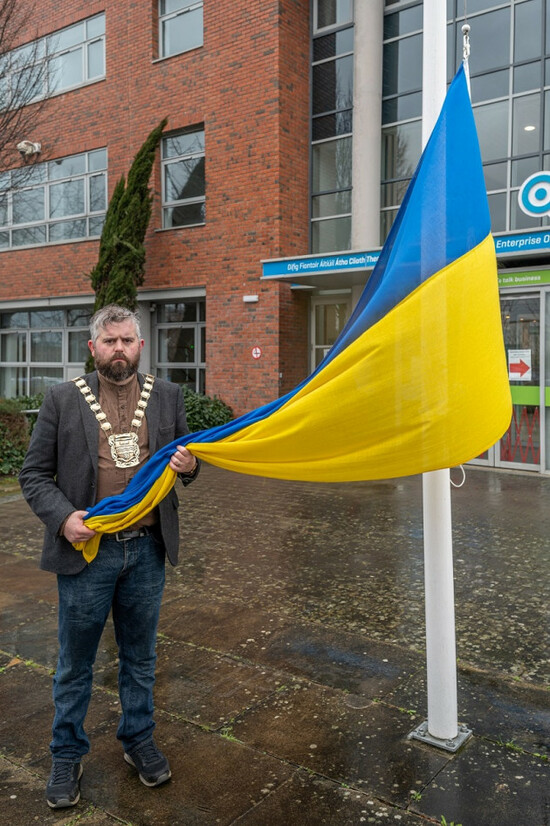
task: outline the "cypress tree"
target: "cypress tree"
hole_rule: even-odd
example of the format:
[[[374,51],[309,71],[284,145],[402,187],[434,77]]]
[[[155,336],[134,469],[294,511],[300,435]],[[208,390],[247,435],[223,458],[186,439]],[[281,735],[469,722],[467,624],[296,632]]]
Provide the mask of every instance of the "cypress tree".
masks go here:
[[[149,181],[157,149],[167,120],[163,119],[157,127],[153,129],[135,156],[126,180],[123,174],[116,185],[109,203],[100,240],[98,260],[89,276],[95,293],[94,312],[111,303],[115,303],[135,311],[137,304],[137,287],[144,283],[145,257],[144,239],[151,215],[153,197],[149,188]],[[86,372],[93,370],[93,360],[90,355],[86,363]]]

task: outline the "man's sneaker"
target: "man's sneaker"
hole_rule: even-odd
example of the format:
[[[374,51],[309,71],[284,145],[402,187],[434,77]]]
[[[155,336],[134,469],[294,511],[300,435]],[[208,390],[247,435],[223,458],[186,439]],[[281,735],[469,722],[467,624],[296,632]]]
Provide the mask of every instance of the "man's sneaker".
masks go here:
[[[50,776],[46,789],[46,797],[48,805],[52,808],[61,808],[73,806],[77,804],[80,798],[80,794],[79,781],[82,775],[83,771],[81,763],[68,760],[54,759]]]
[[[137,769],[141,782],[149,787],[157,786],[165,782],[171,777],[171,773],[168,761],[162,753],[157,747],[153,739],[150,739],[139,744],[128,752],[123,753],[125,761]]]

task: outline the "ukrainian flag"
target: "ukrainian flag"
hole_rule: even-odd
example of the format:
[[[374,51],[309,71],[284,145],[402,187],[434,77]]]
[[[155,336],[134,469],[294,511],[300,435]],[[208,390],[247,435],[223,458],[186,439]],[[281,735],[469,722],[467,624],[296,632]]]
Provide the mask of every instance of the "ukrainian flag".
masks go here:
[[[155,507],[173,485],[176,477],[167,465],[178,444],[186,445],[193,454],[210,463],[236,472],[276,478],[322,482],[341,482],[397,477],[450,467],[471,460],[495,443],[508,428],[512,409],[502,335],[495,256],[481,158],[464,68],[460,68],[450,86],[443,106],[377,264],[347,325],[318,368],[290,393],[223,426],[189,434],[160,450],[137,474],[122,495],[103,500],[89,511],[85,524],[98,532],[123,530]],[[100,536],[78,546],[87,558],[95,556]]]

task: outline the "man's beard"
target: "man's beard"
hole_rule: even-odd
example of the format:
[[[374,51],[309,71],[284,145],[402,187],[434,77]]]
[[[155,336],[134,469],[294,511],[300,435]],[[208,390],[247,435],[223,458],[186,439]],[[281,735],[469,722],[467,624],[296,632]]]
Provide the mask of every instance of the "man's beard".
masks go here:
[[[110,381],[117,382],[124,381],[136,373],[139,363],[139,353],[133,362],[121,354],[113,356],[112,360],[103,360],[97,357],[94,360],[95,366],[99,373]],[[115,361],[120,358],[124,361]]]

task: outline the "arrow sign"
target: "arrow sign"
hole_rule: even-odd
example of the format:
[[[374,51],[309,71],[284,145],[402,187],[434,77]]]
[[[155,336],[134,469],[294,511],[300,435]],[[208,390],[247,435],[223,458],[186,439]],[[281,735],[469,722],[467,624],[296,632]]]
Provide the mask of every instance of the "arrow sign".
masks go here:
[[[532,368],[522,360],[518,361],[520,362],[510,364],[509,371],[511,373],[519,373],[520,379],[527,372]]]
[[[530,381],[532,378],[532,352],[529,348],[522,350],[508,350],[508,366],[509,380],[514,381]]]

